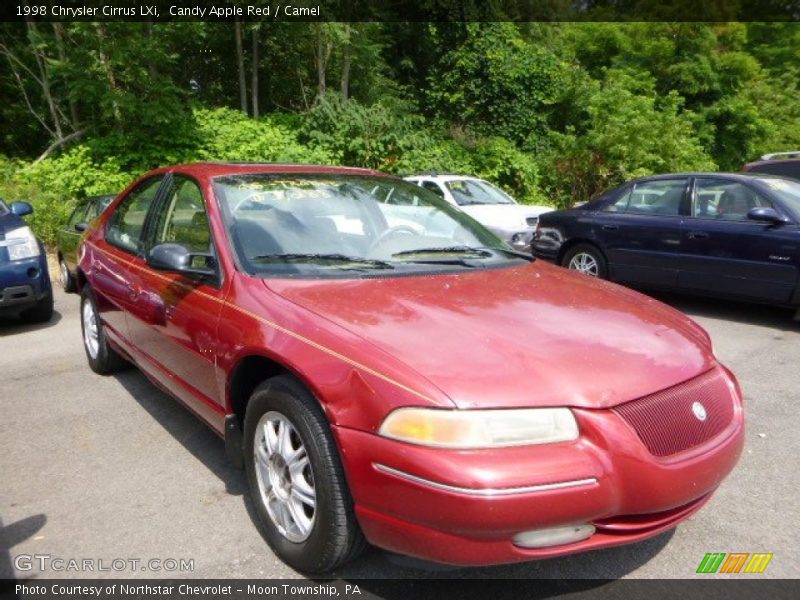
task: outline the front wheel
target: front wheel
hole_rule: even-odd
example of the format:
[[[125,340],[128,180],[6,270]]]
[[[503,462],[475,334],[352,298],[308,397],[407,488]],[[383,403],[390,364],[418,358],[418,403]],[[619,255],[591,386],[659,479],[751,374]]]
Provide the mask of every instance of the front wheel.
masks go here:
[[[266,381],[256,388],[247,406],[244,426],[245,444],[245,467],[251,494],[258,517],[258,525],[270,546],[283,561],[302,572],[313,573],[327,572],[352,559],[363,549],[365,542],[355,518],[352,501],[329,425],[315,398],[293,377],[279,376]]]
[[[593,277],[605,279],[608,277],[608,273],[607,264],[605,258],[598,248],[590,244],[578,244],[567,251],[562,260],[561,265],[567,268]]]

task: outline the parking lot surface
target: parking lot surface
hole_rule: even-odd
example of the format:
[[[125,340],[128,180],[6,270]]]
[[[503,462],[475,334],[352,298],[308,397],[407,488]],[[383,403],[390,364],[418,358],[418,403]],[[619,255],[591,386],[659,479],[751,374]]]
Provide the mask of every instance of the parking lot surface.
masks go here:
[[[0,577],[155,577],[276,578],[300,576],[276,558],[255,529],[243,474],[227,465],[222,442],[183,407],[157,389],[134,368],[106,378],[94,374],[88,369],[81,342],[77,296],[56,292],[56,314],[50,324],[31,326],[0,319]],[[635,545],[545,561],[480,569],[463,569],[434,565],[372,549],[334,575],[345,578],[463,577],[532,578],[691,578],[706,552],[766,552],[775,554],[763,577],[800,577],[800,546],[795,525],[800,508],[796,487],[800,462],[800,434],[798,430],[798,366],[800,362],[800,326],[786,310],[672,296],[658,297],[697,319],[713,335],[717,356],[737,374],[746,396],[747,442],[740,464],[705,508],[676,530]],[[40,570],[41,560],[90,560],[95,570],[71,571]],[[193,569],[163,571],[165,565],[173,567],[189,560]],[[110,567],[115,558],[127,563],[121,571]]]

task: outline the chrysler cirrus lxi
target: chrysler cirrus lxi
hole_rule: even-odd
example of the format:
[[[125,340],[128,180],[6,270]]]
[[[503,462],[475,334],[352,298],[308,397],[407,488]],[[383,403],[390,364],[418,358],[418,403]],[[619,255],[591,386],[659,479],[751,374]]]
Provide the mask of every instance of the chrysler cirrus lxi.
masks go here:
[[[91,369],[103,375],[131,361],[152,381],[182,402],[223,438],[229,459],[245,468],[259,527],[276,554],[288,564],[306,573],[328,571],[355,557],[367,542],[395,552],[457,565],[485,565],[537,559],[636,542],[674,527],[702,508],[737,462],[743,444],[743,400],[734,376],[715,358],[707,332],[683,314],[636,292],[547,264],[511,249],[470,217],[423,188],[377,172],[349,168],[204,163],[157,169],[138,179],[89,225],[80,246],[76,283],[80,289],[83,342]]]

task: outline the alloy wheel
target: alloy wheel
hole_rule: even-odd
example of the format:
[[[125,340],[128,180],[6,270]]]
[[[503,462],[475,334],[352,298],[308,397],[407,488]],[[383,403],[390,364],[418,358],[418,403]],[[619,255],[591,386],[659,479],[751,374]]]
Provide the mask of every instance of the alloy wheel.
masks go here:
[[[571,258],[568,264],[568,268],[597,278],[599,274],[599,266],[595,257],[586,252],[579,252]]]
[[[88,353],[92,359],[96,359],[99,351],[99,333],[97,320],[94,308],[90,301],[84,300],[82,310],[83,332],[84,343]]]
[[[313,473],[306,449],[296,429],[284,415],[274,410],[264,414],[259,421],[255,431],[254,450],[255,468],[261,499],[271,520],[281,534],[291,542],[299,543],[307,539],[311,533],[315,521],[317,500]]]

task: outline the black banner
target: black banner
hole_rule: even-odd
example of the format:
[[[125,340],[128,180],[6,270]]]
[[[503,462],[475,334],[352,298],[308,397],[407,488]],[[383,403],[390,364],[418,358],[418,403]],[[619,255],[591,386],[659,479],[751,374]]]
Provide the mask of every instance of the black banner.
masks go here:
[[[638,599],[679,598],[683,600],[728,600],[768,598],[772,600],[796,598],[795,582],[790,580],[734,579],[654,580],[527,580],[369,579],[228,580],[151,579],[137,580],[83,579],[68,580],[46,579],[16,580],[5,580],[0,583],[0,592],[4,598],[24,600],[126,600],[141,599],[164,600],[206,600],[219,599],[242,600],[327,600],[331,598],[355,600],[443,600],[452,598],[459,600],[493,600],[545,598],[567,596],[572,600],[584,600],[617,598],[628,600]]]
[[[187,20],[217,22],[236,20],[247,21],[372,21],[421,22],[510,21],[522,22],[547,21],[702,21],[712,22],[733,21],[800,21],[800,0],[374,0],[39,0],[4,0],[0,5],[0,21],[21,21],[27,19],[39,21],[146,21],[154,22]]]

